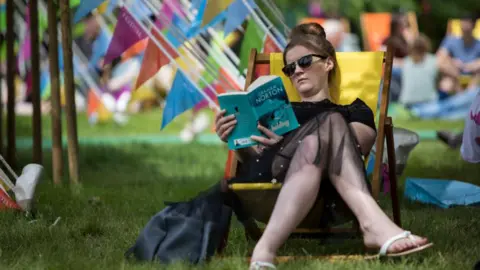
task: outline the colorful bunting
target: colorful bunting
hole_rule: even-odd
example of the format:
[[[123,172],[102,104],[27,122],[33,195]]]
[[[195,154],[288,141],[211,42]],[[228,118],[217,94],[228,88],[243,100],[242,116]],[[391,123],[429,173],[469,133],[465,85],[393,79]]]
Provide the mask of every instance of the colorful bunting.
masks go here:
[[[181,70],[177,70],[175,78],[170,91],[166,99],[166,104],[163,113],[161,129],[162,129],[172,121],[176,117],[186,111],[192,108],[202,100],[203,100],[203,96],[198,92],[198,88],[191,82]]]
[[[201,27],[205,27],[204,26],[209,24],[214,18],[222,12],[226,10],[228,7],[233,1],[234,0],[207,0],[207,4],[205,10]]]
[[[227,9],[226,19],[224,29],[224,35],[226,36],[236,29],[239,25],[240,26],[250,13],[249,9],[248,9],[243,0],[237,0],[231,4]],[[250,6],[250,7],[255,8],[255,3],[253,0],[249,0],[248,2]]]
[[[114,31],[113,36],[104,59],[104,65],[112,62],[112,60],[120,56],[130,47],[148,36],[132,15],[123,7],[121,7],[119,12],[117,24]]]
[[[90,12],[101,5],[106,0],[82,0],[77,8],[77,9],[74,15],[74,21],[75,25],[77,23]]]
[[[170,62],[169,58],[163,52],[157,45],[153,40],[149,39],[148,42],[147,47],[144,54],[142,63],[135,87],[136,90],[143,84],[147,81],[159,71],[162,67]],[[168,44],[161,34],[154,30],[152,30],[152,34],[161,46],[165,49],[167,54],[168,54],[173,58],[179,57],[177,51]]]
[[[244,35],[244,39],[241,46],[240,53],[240,59],[239,70],[242,72],[247,68],[250,52],[252,48],[256,48],[259,52],[263,45],[264,38],[265,34],[264,32],[253,19],[249,19],[246,31]]]
[[[181,3],[180,4],[178,0],[164,0],[163,3],[159,13],[164,19],[163,21],[167,21],[171,22],[172,21],[175,14],[181,18],[185,18],[186,16],[182,8]],[[161,29],[162,29],[168,26],[163,25],[163,24],[161,20],[157,19],[156,25]],[[179,13],[174,11],[180,11],[180,15]]]
[[[178,48],[182,45],[186,37],[188,40],[187,33],[190,28],[183,19],[182,19],[176,14],[175,13],[172,19],[172,24],[175,28],[168,31],[166,36],[168,40],[172,43],[174,47]]]

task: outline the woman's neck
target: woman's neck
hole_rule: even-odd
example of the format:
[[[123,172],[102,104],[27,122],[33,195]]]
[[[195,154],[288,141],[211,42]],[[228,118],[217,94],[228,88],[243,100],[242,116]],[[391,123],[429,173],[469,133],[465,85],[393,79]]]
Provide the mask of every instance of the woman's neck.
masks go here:
[[[301,99],[302,101],[307,102],[316,102],[321,101],[326,99],[330,99],[329,90],[328,86],[327,86],[317,91],[313,91],[317,93],[316,94],[309,96],[302,96]]]

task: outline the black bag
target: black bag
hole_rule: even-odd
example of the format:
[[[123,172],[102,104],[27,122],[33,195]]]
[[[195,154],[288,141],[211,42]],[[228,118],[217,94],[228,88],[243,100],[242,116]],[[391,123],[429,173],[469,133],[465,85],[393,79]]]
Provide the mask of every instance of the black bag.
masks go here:
[[[136,259],[140,261],[159,261],[163,263],[171,263],[175,261],[187,261],[193,264],[197,264],[209,259],[216,252],[229,228],[232,209],[228,206],[224,204],[224,194],[221,192],[219,184],[187,202],[183,202],[167,203],[167,207],[152,217],[138,237],[135,244],[124,255],[128,257],[133,254]]]

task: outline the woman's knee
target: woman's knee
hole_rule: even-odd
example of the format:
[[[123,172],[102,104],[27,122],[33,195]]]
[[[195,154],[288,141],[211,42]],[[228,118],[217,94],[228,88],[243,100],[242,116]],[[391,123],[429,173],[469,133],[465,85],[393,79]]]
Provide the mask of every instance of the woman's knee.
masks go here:
[[[298,142],[300,145],[297,149],[297,153],[295,154],[303,156],[304,163],[307,164],[313,164],[315,159],[318,152],[319,143],[318,142],[318,137],[314,135],[307,135],[303,140]]]

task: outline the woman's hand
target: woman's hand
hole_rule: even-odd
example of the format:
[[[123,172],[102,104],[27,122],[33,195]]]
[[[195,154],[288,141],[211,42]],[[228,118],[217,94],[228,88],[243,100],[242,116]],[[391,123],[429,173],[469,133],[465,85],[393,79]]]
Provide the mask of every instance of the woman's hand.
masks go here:
[[[230,115],[225,117],[224,115],[226,111],[225,110],[221,110],[216,112],[215,123],[215,127],[216,133],[222,141],[227,142],[227,139],[230,134],[238,121],[235,119],[235,115]]]
[[[276,134],[272,131],[268,129],[260,124],[258,124],[258,129],[264,134],[268,137],[269,138],[267,138],[260,136],[253,135],[252,134],[251,139],[261,144],[262,148],[266,148],[270,147],[274,145],[283,139],[283,137]]]

